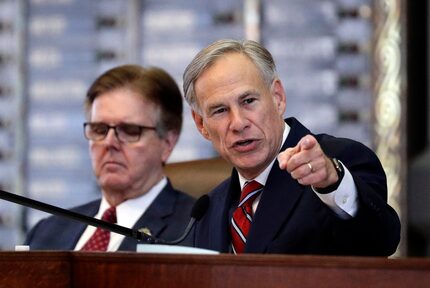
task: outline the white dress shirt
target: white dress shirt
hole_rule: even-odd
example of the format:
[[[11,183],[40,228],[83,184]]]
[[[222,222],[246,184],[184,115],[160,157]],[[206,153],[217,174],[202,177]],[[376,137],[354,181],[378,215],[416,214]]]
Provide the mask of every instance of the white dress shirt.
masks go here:
[[[130,199],[120,204],[116,208],[117,220],[117,224],[128,228],[132,228],[138,220],[140,218],[166,185],[168,180],[165,177],[161,180],[146,193],[143,195],[137,198]],[[87,226],[84,232],[81,236],[74,249],[75,251],[81,249],[94,233],[97,228],[93,226]],[[110,232],[110,240],[107,251],[117,251],[121,243],[125,236],[123,235]],[[104,212],[104,211],[110,207],[106,199],[103,196],[98,213],[94,217],[100,220]]]

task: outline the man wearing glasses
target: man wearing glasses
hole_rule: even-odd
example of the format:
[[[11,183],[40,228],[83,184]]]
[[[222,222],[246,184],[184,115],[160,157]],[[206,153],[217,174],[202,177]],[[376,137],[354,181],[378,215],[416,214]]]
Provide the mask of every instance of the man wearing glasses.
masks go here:
[[[72,209],[77,212],[133,229],[138,229],[155,237],[169,240],[178,238],[185,229],[194,199],[174,189],[163,172],[163,167],[170,155],[179,137],[182,124],[182,98],[177,84],[166,72],[158,68],[146,69],[136,65],[125,65],[111,69],[95,80],[86,95],[85,106],[87,121],[84,125],[84,135],[89,141],[89,148],[93,170],[103,198]],[[26,243],[32,249],[100,251],[136,250],[136,240],[63,218],[53,216],[39,222],[28,234]]]

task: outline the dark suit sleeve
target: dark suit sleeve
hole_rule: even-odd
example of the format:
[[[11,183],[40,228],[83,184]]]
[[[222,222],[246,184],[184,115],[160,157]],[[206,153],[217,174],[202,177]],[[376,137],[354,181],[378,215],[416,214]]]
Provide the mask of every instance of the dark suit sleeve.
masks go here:
[[[358,202],[358,210],[356,216],[349,220],[338,220],[334,226],[333,233],[333,240],[342,253],[340,254],[371,255],[390,255],[394,253],[400,240],[400,221],[398,216],[392,207],[387,204],[387,183],[385,173],[381,164],[374,152],[361,143],[352,140],[323,136],[320,142],[323,149],[328,156],[338,158],[349,170],[353,178],[357,190]]]

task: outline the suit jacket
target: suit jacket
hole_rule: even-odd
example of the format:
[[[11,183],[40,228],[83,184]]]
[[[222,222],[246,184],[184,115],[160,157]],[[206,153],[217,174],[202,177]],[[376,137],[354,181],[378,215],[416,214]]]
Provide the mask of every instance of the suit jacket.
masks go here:
[[[151,231],[152,236],[166,240],[173,240],[179,238],[184,231],[186,226],[189,221],[191,208],[194,203],[194,199],[187,195],[174,189],[169,182],[167,184],[142,216],[138,220],[132,228],[135,229],[146,227]],[[86,224],[72,220],[56,216],[52,216],[38,222],[27,235],[26,245],[30,245],[30,250],[73,250],[87,226]],[[100,204],[101,199],[99,199],[70,210],[92,217],[97,214]],[[136,246],[139,242],[133,238],[126,237],[120,245],[118,250],[127,251],[136,251]],[[181,243],[182,246],[188,243]]]
[[[315,135],[326,155],[339,159],[352,174],[358,193],[359,208],[355,217],[345,220],[340,219],[313,191],[310,186],[303,186],[293,179],[288,172],[280,170],[277,159],[271,170],[259,202],[247,240],[245,253],[274,253],[340,255],[390,255],[394,253],[400,240],[400,222],[397,214],[387,203],[387,190],[385,173],[377,157],[370,149],[355,141],[343,138],[336,138],[325,134]],[[231,252],[230,221],[232,212],[236,208],[240,194],[240,188],[237,171],[233,169],[231,177],[223,182],[210,193],[210,206],[204,217],[198,222],[194,231],[194,246],[224,252]],[[285,120],[291,128],[290,132],[281,150],[295,146],[302,137],[312,133],[293,117]]]

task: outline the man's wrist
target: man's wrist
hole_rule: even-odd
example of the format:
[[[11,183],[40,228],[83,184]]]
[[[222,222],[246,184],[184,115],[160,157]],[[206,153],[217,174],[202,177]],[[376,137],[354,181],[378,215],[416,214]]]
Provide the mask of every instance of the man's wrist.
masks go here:
[[[323,194],[327,194],[332,192],[336,190],[339,186],[342,180],[345,173],[344,169],[341,163],[335,158],[329,158],[331,161],[336,171],[338,178],[337,182],[324,188],[319,188],[313,187],[314,190],[318,193]]]

